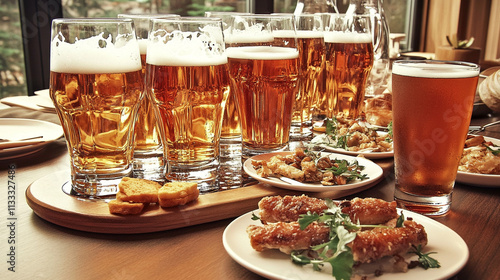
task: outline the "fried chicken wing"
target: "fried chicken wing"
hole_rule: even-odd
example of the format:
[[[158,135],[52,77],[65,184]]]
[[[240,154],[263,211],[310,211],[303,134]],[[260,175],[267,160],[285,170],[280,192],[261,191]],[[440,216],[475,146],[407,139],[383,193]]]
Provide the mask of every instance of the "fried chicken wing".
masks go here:
[[[301,214],[307,214],[307,212],[316,213],[322,213],[327,207],[323,199],[314,198],[303,195],[301,196],[279,196],[265,197],[259,202],[260,216],[262,221],[271,223],[280,221],[287,222],[297,221]],[[349,215],[352,221],[357,222],[358,220],[362,224],[381,224],[397,217],[396,202],[387,202],[380,199],[370,198],[355,198],[350,201],[343,201],[340,205],[342,208],[342,212]]]
[[[397,205],[395,201],[389,202],[380,199],[372,198],[355,198],[350,201],[345,201],[340,204],[342,208],[342,212],[348,214],[353,222],[357,222],[358,220],[362,224],[366,224],[373,225],[385,223],[393,219],[398,217],[396,207]]]
[[[316,213],[320,213],[327,208],[324,200],[303,195],[301,196],[275,196],[265,197],[260,200],[258,204],[260,211],[259,215],[262,221],[271,223],[280,222],[288,222],[297,221],[301,214],[307,214],[307,212]]]
[[[247,228],[247,232],[250,238],[251,246],[258,252],[268,249],[278,249],[284,253],[289,254],[293,251],[307,249],[311,246],[317,245],[325,242],[329,236],[329,229],[316,223],[312,223],[306,229],[302,230],[297,222],[289,223],[280,222],[261,226],[252,225]]]
[[[407,253],[413,245],[417,246],[421,244],[423,248],[427,243],[427,235],[422,225],[416,223],[416,222],[408,220],[404,222],[404,227],[392,228],[377,228],[370,230],[362,231],[358,232],[355,240],[348,245],[352,249],[354,260],[363,263],[368,263],[386,256],[390,256]]]
[[[404,221],[404,227],[396,228],[376,228],[371,230],[359,231],[355,239],[347,245],[352,249],[354,261],[362,263],[368,263],[386,256],[392,256],[406,253],[410,249],[412,245],[420,245],[425,246],[427,243],[427,234],[422,226],[412,221]],[[293,250],[305,250],[311,247],[328,241],[329,237],[329,230],[327,227],[317,223],[313,223],[303,230],[300,230],[300,225],[296,222],[287,223],[281,222],[259,226],[252,225],[247,228],[247,232],[249,236],[252,247],[258,252],[268,249],[277,249],[289,255]]]

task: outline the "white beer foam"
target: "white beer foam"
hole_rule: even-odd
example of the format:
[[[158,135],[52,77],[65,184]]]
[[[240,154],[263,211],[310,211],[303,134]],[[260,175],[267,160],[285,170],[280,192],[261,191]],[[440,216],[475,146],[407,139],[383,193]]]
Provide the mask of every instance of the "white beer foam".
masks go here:
[[[139,45],[140,53],[141,54],[146,54],[147,51],[148,39],[137,39]]]
[[[273,31],[273,33],[274,37],[279,38],[323,38],[323,35],[324,36],[322,31],[319,31],[299,30],[295,32],[291,30],[279,30],[277,31]]]
[[[226,43],[255,43],[268,42],[272,42],[274,41],[274,37],[272,33],[266,32],[260,32],[262,33],[256,35],[252,32],[248,32],[234,31],[232,33],[228,33],[226,39]]]
[[[50,71],[62,73],[87,74],[112,73],[123,73],[136,71],[142,69],[141,65],[139,47],[136,40],[128,40],[124,37],[117,37],[114,44],[110,35],[105,39],[102,33],[90,38],[78,40],[71,44],[66,41],[62,34],[55,36],[51,43]],[[100,43],[106,47],[99,47]]]
[[[367,33],[346,32],[336,31],[330,31],[324,33],[324,39],[325,43],[371,43],[372,39],[371,34]]]
[[[148,43],[147,50],[146,60],[148,64],[163,66],[207,66],[227,64],[227,57],[224,51],[224,47],[222,38],[222,32],[219,33],[221,36],[211,37],[204,34],[198,34],[194,32],[187,32],[173,31],[171,39],[166,39],[166,35],[159,36],[149,35],[153,37]]]
[[[297,38],[323,38],[324,34],[324,32],[322,31],[311,31],[299,30],[301,31],[297,31]]]
[[[428,78],[466,78],[478,76],[479,72],[479,68],[473,68],[469,66],[457,64],[437,64],[415,63],[407,63],[403,64],[395,63],[393,64],[392,73],[395,74],[405,76]]]
[[[241,59],[276,60],[293,59],[298,58],[299,53],[297,49],[284,47],[258,46],[248,46],[246,47],[231,47],[226,50],[227,56],[231,58]]]

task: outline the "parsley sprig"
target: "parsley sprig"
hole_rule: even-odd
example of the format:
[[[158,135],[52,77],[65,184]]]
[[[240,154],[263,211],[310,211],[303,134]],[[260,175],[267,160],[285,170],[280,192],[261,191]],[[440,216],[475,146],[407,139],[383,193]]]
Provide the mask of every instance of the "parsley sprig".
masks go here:
[[[320,270],[326,264],[330,264],[332,268],[332,275],[337,279],[350,279],[354,262],[352,251],[347,245],[355,239],[356,235],[355,231],[359,230],[363,227],[387,227],[380,225],[362,225],[352,222],[348,214],[342,213],[341,208],[335,204],[332,200],[326,198],[327,209],[321,214],[308,212],[300,217],[298,222],[302,230],[314,222],[322,223],[329,228],[329,233],[330,239],[326,242],[312,247],[311,250],[317,253],[317,257],[312,257],[299,251],[292,251],[291,258],[294,263],[301,265],[311,264],[314,270]]]
[[[418,257],[419,264],[425,269],[432,268],[437,268],[441,267],[439,262],[435,259],[429,256],[430,254],[434,254],[437,252],[422,253],[421,249],[422,251],[421,245],[416,246],[412,244],[413,250],[410,251],[410,253],[415,253]]]
[[[500,155],[500,149],[496,149],[496,150],[493,149],[489,146],[485,144],[483,144],[488,150],[492,152],[492,154],[496,156],[496,155]]]
[[[353,180],[358,179],[362,180],[368,178],[367,174],[361,174],[361,172],[365,167],[359,164],[358,161],[354,161],[351,165],[348,161],[344,159],[340,160],[339,159],[335,159],[335,161],[336,165],[326,169],[326,171],[331,171],[333,175],[346,177],[346,178],[348,182]]]

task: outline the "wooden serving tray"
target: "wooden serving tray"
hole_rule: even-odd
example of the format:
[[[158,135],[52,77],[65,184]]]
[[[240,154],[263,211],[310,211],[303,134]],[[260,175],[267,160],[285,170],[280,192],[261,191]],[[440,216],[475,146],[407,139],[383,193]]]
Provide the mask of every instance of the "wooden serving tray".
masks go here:
[[[266,184],[257,183],[249,186],[200,195],[197,200],[182,206],[170,208],[165,208],[152,204],[145,209],[142,214],[125,216],[110,214],[105,200],[86,200],[66,194],[62,189],[62,185],[70,179],[69,171],[61,171],[44,177],[33,182],[26,190],[27,203],[39,217],[58,225],[69,228],[89,232],[119,234],[130,234],[154,232],[185,227],[239,216],[250,211],[258,208],[258,202],[262,197],[276,195],[299,195],[304,194],[316,197],[337,199],[369,188],[377,184],[383,177],[379,180],[368,185],[354,189],[339,191],[332,191],[316,193],[306,193],[277,188]]]

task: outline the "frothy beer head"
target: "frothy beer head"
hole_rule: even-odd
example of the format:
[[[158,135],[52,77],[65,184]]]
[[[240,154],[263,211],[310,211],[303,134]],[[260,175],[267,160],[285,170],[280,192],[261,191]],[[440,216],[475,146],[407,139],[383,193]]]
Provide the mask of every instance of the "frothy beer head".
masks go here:
[[[293,59],[298,58],[299,53],[297,49],[291,48],[281,47],[259,46],[247,46],[245,47],[237,47],[239,48],[232,47],[227,49],[227,53],[228,57],[238,59],[261,60],[278,60]]]
[[[465,78],[474,77],[478,75],[478,70],[477,65],[474,69],[470,66],[474,64],[467,63],[457,64],[445,64],[447,63],[440,64],[412,63],[408,63],[403,64],[395,63],[393,65],[392,73],[397,75],[414,77],[429,78]]]
[[[113,43],[112,35],[106,36],[102,33],[91,38],[77,40],[73,43],[68,43],[62,32],[53,37],[51,44],[51,49],[50,70],[54,72],[64,73],[85,74],[93,74],[116,73],[133,72],[141,69],[141,63],[138,42],[134,39],[130,39],[123,36],[118,36]]]
[[[371,43],[371,35],[368,33],[345,32],[338,31],[332,31],[328,32],[324,32],[324,39],[325,43]]]
[[[168,31],[170,24],[175,23],[175,20],[162,21],[160,20],[153,20],[153,30],[150,34],[147,49],[146,63],[154,65],[173,66],[202,66],[219,65],[227,63],[227,57],[225,53],[225,49],[220,19],[218,22],[213,19],[206,19],[207,23],[198,29],[198,31],[182,31],[178,30]],[[179,23],[189,24],[185,19]]]

